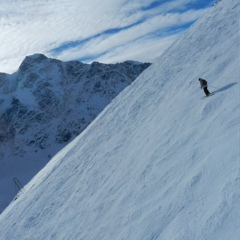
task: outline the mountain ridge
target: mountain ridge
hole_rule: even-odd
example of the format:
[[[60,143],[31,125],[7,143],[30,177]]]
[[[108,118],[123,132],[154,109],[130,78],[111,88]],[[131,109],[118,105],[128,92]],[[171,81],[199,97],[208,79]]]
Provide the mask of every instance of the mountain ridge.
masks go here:
[[[8,74],[0,73],[0,161],[1,167],[0,174],[5,179],[2,183],[0,188],[2,192],[0,202],[4,202],[14,197],[14,186],[12,179],[16,176],[24,185],[62,148],[85,129],[90,122],[101,112],[108,103],[135,80],[138,75],[148,67],[151,63],[139,63],[131,61],[126,61],[122,63],[112,64],[105,64],[94,62],[91,64],[86,64],[76,61],[63,62],[57,59],[48,58],[42,54],[34,54],[25,58],[19,67],[18,71],[12,75]],[[33,168],[35,163],[36,166],[32,173],[28,168]]]

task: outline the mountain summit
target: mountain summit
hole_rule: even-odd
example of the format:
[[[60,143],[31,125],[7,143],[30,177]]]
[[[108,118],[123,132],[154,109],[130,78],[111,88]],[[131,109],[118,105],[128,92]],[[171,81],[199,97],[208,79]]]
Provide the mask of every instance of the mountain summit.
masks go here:
[[[204,240],[238,240],[240,235],[240,164],[239,134],[240,126],[239,119],[240,113],[239,76],[239,22],[240,2],[236,0],[222,0],[217,4],[202,18],[198,21],[153,64],[140,75],[132,84],[119,94],[81,134],[55,156],[39,174],[28,184],[20,197],[6,208],[0,217],[1,236],[5,239],[49,239],[126,240]],[[204,93],[200,87],[198,78],[208,79],[210,92],[216,91],[214,95],[202,100]]]
[[[0,212],[13,198],[16,193],[14,187],[13,178],[17,178],[23,184],[27,183],[56,153],[83,131],[104,108],[116,96],[136,79],[138,75],[150,65],[149,63],[138,63],[130,61],[116,64],[103,64],[96,62],[89,65],[77,61],[63,62],[59,60],[48,58],[42,54],[36,54],[26,57],[20,66],[17,72],[11,75],[4,74],[0,73],[0,167]]]

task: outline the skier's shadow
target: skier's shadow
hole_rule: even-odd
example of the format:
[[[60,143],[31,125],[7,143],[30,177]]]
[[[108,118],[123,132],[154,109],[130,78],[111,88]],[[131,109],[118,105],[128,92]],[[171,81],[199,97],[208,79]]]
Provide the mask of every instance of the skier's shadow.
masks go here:
[[[233,83],[231,83],[213,92],[216,92],[214,93],[221,92],[227,90],[237,84],[239,83],[237,82]]]

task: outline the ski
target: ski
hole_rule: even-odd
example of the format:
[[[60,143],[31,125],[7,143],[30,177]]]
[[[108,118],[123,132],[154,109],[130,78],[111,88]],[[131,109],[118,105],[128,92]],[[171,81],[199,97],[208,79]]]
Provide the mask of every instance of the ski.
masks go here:
[[[207,96],[205,96],[201,98],[202,100],[211,96],[215,94],[213,93],[211,93]]]

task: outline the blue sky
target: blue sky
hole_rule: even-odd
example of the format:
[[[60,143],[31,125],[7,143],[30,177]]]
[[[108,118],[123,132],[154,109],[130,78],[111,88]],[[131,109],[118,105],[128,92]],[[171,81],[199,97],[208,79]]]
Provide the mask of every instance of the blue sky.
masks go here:
[[[49,57],[56,58],[64,61],[77,60],[89,63],[96,61],[107,63],[113,63],[131,60],[146,62],[153,62],[185,31],[198,19],[206,13],[212,6],[215,1],[209,0],[126,0],[93,0],[89,1],[77,0],[67,1],[69,0],[38,0],[32,1],[28,0],[24,1],[20,0],[1,0],[0,11],[0,28],[1,32],[0,39],[0,72],[4,72],[11,73],[17,70],[22,60],[28,55],[36,53],[42,53]]]

